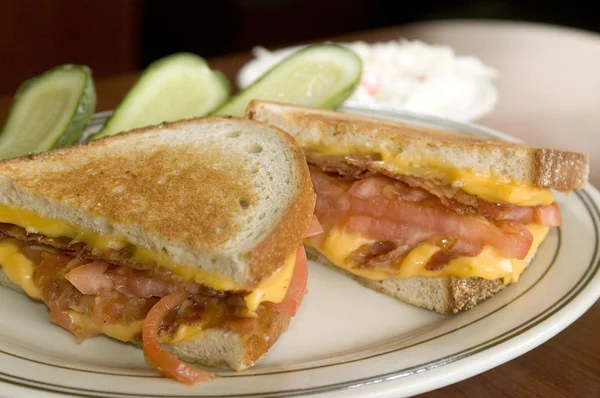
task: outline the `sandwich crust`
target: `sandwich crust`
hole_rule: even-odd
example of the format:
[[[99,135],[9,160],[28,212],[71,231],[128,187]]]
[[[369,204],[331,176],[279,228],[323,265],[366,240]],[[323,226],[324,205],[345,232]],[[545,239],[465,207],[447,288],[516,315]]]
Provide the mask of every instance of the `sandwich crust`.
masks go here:
[[[349,148],[357,148],[368,154],[382,152],[401,153],[404,159],[411,159],[418,163],[420,159],[434,159],[442,165],[468,169],[488,175],[501,177],[503,181],[530,185],[536,187],[566,191],[582,188],[586,183],[589,175],[588,154],[545,148],[540,148],[476,136],[453,131],[442,130],[380,118],[263,101],[253,100],[246,109],[246,118],[262,121],[283,129],[294,136],[302,147],[309,151],[316,151],[329,145],[342,145]],[[386,170],[389,166],[381,161],[378,167]]]
[[[277,224],[269,235],[258,245],[253,248],[248,254],[248,260],[252,267],[251,279],[256,282],[269,275],[275,270],[268,264],[282,264],[286,257],[298,247],[312,217],[316,201],[316,195],[314,191],[305,155],[292,136],[280,130],[284,139],[290,149],[291,158],[287,159],[297,166],[298,171],[293,185],[298,187],[298,194],[294,196],[281,216]]]
[[[0,161],[0,203],[10,207],[28,210],[47,218],[60,220],[75,226],[89,229],[101,235],[116,235],[125,237],[129,243],[166,255],[175,263],[231,278],[243,288],[250,289],[262,279],[283,265],[285,257],[296,249],[309,223],[315,203],[315,197],[303,152],[286,132],[262,123],[233,117],[215,116],[186,120],[147,127],[62,149]]]
[[[255,100],[247,106],[246,117],[255,120],[259,120],[283,129],[293,135],[306,152],[309,163],[318,165],[322,170],[342,172],[345,176],[361,178],[374,174],[381,174],[400,179],[398,168],[384,160],[398,158],[400,164],[407,163],[406,172],[409,176],[425,179],[436,179],[431,177],[430,168],[445,167],[468,170],[477,175],[496,177],[500,182],[522,184],[540,188],[567,191],[582,188],[587,182],[589,171],[587,154],[544,148],[539,148],[451,131],[437,129],[380,118],[278,103]],[[505,285],[504,280],[489,280],[481,278],[437,277],[417,277],[376,281],[350,274],[354,279],[369,288],[410,304],[445,314],[450,314],[469,309],[503,289]],[[309,258],[326,265],[334,266],[325,256],[313,248],[307,247]],[[527,265],[535,254],[526,259]]]

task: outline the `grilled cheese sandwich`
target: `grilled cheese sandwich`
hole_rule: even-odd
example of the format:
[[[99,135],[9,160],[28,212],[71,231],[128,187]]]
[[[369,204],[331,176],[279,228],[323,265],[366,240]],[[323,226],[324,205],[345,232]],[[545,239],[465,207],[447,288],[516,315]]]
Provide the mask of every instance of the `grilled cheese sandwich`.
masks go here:
[[[200,380],[215,379],[216,375],[183,363],[180,359],[243,370],[254,364],[284,332],[302,301],[307,274],[306,256],[300,241],[319,225],[313,214],[315,198],[305,157],[291,137],[277,129],[240,118],[206,117],[152,126],[88,143],[25,157],[0,161],[0,268],[0,282],[44,302],[50,311],[50,320],[74,334],[78,341],[99,334],[141,345],[150,364],[179,381],[190,384]],[[178,357],[165,353],[162,344]]]
[[[256,100],[250,103],[246,111],[247,118],[264,122],[289,132],[305,151],[317,197],[315,213],[323,224],[325,234],[305,241],[316,260],[333,265],[350,273],[364,285],[408,303],[444,313],[452,313],[468,309],[497,292],[506,285],[516,283],[551,228],[561,225],[561,214],[552,190],[567,192],[584,187],[589,174],[588,155],[546,148],[538,148],[382,117],[376,117]]]

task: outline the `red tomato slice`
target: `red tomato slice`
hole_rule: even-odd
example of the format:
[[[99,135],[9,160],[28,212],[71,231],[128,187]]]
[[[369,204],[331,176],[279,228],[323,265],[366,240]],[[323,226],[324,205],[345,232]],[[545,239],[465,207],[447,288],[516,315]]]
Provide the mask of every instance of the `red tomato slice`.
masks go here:
[[[306,288],[308,275],[308,268],[306,254],[303,246],[301,244],[297,250],[296,261],[293,275],[284,300],[280,303],[265,302],[264,304],[282,314],[294,317],[299,307],[306,292]]]
[[[550,226],[560,226],[562,223],[562,217],[560,209],[556,203],[552,203],[551,205],[545,206],[539,206],[535,208],[534,217],[534,221],[543,225]]]
[[[182,291],[170,294],[162,298],[152,307],[144,321],[142,330],[143,350],[147,361],[167,376],[188,385],[192,385],[196,382],[208,381],[213,380],[218,378],[217,374],[199,369],[182,361],[162,348],[159,341],[158,332],[164,318],[170,311],[183,303],[190,296],[185,292]]]
[[[313,236],[318,235],[324,232],[323,228],[315,215],[313,215],[310,221],[307,229],[305,233],[303,238],[307,238]]]

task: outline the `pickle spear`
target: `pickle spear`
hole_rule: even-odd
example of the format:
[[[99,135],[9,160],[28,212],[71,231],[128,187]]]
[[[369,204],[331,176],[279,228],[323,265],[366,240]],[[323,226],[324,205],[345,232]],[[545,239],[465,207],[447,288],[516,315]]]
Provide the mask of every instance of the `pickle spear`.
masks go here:
[[[319,44],[309,46],[290,55],[275,65],[255,82],[234,96],[227,102],[213,113],[235,116],[243,116],[250,100],[256,99],[331,109],[339,107],[346,99],[350,97],[360,82],[362,71],[362,61],[356,53],[345,47],[334,44]]]
[[[65,64],[54,68],[21,84],[16,93],[6,121],[0,134],[0,158],[9,158],[39,152],[70,145],[76,143],[82,135],[95,110],[96,104],[96,97],[94,83],[90,69],[83,65],[77,65]]]
[[[129,91],[101,130],[89,138],[94,139],[146,126],[159,124],[168,121],[172,121],[194,117],[205,116],[227,100],[230,90],[228,81],[221,72],[211,70],[205,60],[201,57],[191,53],[177,53],[160,59],[154,62],[146,68],[134,86]]]

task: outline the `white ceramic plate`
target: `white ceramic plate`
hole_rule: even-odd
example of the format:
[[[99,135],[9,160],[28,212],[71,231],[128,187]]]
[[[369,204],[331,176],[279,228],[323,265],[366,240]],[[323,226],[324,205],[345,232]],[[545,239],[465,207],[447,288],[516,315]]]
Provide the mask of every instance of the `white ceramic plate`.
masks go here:
[[[598,247],[600,232],[600,194],[590,186],[581,191],[568,195],[556,194],[563,216],[563,227],[552,229],[537,256],[518,282],[473,309],[454,316],[443,316],[407,305],[362,287],[342,273],[310,263],[309,293],[290,327],[262,361],[250,370],[239,373],[221,371],[222,378],[215,382],[188,387],[162,377],[145,363],[141,350],[103,337],[90,339],[78,346],[70,334],[50,323],[45,307],[7,289],[0,289],[0,396],[39,397],[198,397],[290,397],[317,394],[321,396],[401,397],[428,391],[475,375],[509,360],[541,344],[562,330],[585,312],[600,297],[600,255]],[[345,108],[346,111],[364,113],[512,140],[508,137],[481,127],[379,110]],[[92,123],[92,128],[98,128],[106,115],[99,115]]]

